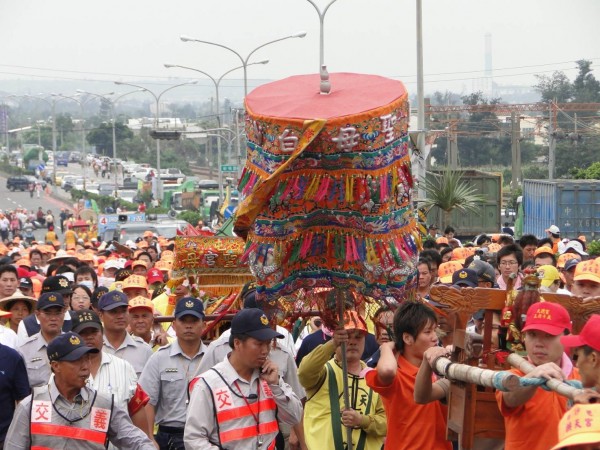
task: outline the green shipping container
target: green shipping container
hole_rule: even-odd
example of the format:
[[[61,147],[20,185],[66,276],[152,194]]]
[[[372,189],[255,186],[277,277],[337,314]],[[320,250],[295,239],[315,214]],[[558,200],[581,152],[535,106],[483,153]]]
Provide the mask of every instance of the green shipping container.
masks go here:
[[[484,172],[475,170],[459,170],[462,174],[462,180],[475,189],[476,193],[484,196],[485,201],[479,204],[476,212],[464,212],[457,209],[453,210],[449,225],[454,227],[459,238],[471,238],[482,233],[500,233],[503,218],[502,213],[502,178],[501,174]],[[435,224],[441,228],[443,217],[442,211],[437,207],[433,207],[427,215],[427,225]]]

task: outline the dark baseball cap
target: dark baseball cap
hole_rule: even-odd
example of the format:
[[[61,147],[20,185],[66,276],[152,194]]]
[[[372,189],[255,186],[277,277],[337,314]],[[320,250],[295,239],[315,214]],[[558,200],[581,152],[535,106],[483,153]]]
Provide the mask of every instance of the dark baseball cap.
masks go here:
[[[486,282],[491,282],[493,285],[496,281],[496,274],[495,270],[492,265],[484,261],[480,260],[473,260],[467,268],[476,272],[478,278]]]
[[[67,332],[56,337],[47,345],[47,354],[50,362],[57,361],[76,361],[88,353],[99,353],[98,349],[87,346],[79,335],[73,332]]]
[[[30,277],[23,277],[19,279],[19,285],[21,288],[32,289],[33,287],[33,283]]]
[[[269,324],[269,320],[265,313],[261,309],[255,308],[248,308],[240,311],[235,315],[231,323],[231,335],[246,335],[261,341],[268,341],[274,338],[282,339],[284,336],[271,328]]]
[[[72,294],[72,290],[70,286],[70,283],[67,277],[60,275],[47,277],[43,282],[42,285],[41,293],[50,292],[58,292],[62,294]]]
[[[59,307],[64,308],[65,306],[64,300],[62,295],[58,292],[48,292],[42,294],[39,298],[37,304],[37,310],[43,310],[47,309],[51,307]]]
[[[98,303],[98,309],[103,310],[101,311],[111,310],[121,306],[125,306],[128,307],[129,305],[127,296],[123,292],[117,291],[110,291],[109,293],[103,294]]]
[[[203,320],[205,316],[203,303],[199,299],[192,297],[184,297],[177,302],[174,314],[175,318],[180,318],[186,315],[191,315]]]
[[[92,328],[102,330],[102,324],[98,316],[94,311],[85,309],[84,310],[74,311],[70,312],[72,323],[72,331],[76,333],[80,333],[83,329]]]
[[[573,258],[566,261],[563,269],[564,271],[568,271],[575,268],[577,265],[577,264],[581,262],[579,259]]]
[[[478,286],[478,278],[477,274],[474,270],[470,269],[461,269],[461,270],[454,272],[452,276],[452,284],[455,286],[465,286],[474,288]]]

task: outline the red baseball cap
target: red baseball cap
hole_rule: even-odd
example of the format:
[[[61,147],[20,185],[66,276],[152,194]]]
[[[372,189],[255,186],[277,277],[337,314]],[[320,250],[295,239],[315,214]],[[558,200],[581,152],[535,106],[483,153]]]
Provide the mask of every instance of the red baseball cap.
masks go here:
[[[163,282],[164,280],[163,274],[161,270],[154,268],[153,268],[148,271],[146,276],[148,284],[152,284],[156,282]]]
[[[600,315],[596,314],[590,317],[582,329],[579,335],[570,335],[561,337],[561,342],[565,348],[574,348],[586,345],[597,351],[600,351]]]
[[[525,326],[522,331],[536,330],[545,332],[552,335],[557,336],[564,333],[565,329],[572,331],[572,325],[568,311],[560,304],[549,302],[538,302],[530,306],[526,314]]]

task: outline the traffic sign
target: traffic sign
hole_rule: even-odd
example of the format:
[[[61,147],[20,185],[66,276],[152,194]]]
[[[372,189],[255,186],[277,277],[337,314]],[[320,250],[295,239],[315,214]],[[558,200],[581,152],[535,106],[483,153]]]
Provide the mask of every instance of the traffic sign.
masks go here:
[[[238,166],[236,165],[221,165],[221,172],[225,172],[234,173],[238,172]]]

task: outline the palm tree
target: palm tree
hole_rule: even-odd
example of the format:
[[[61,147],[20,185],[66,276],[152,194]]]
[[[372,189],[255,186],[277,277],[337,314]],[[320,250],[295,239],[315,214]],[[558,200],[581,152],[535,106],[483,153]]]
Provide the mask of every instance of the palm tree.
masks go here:
[[[442,231],[450,223],[450,215],[455,208],[463,212],[477,212],[480,208],[480,204],[486,200],[482,195],[476,193],[475,189],[462,180],[462,176],[461,171],[445,170],[439,173],[428,172],[423,188],[426,194],[426,199],[423,200],[423,206],[428,212],[432,207],[437,206],[443,211],[443,222],[441,226]]]

